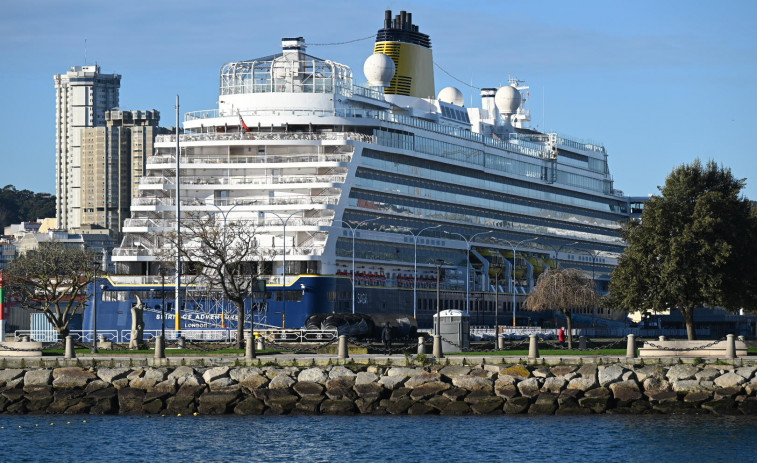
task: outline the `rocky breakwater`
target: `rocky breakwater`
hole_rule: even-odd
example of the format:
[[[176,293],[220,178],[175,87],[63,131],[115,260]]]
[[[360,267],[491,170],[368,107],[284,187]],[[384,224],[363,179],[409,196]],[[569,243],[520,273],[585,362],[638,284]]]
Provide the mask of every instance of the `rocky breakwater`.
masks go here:
[[[91,368],[74,367],[0,370],[0,413],[116,414],[342,414],[439,414],[450,415],[487,414],[551,414],[654,413],[677,414],[704,413],[727,414],[757,414],[757,367],[712,364],[636,365],[618,363],[609,365],[457,365],[407,366],[347,365],[312,367],[261,366],[257,367],[149,367]]]

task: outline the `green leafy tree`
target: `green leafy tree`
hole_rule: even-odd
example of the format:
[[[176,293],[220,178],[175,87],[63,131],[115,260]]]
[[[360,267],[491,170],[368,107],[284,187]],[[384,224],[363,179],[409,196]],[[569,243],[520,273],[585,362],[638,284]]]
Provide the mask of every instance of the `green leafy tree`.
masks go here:
[[[37,193],[27,190],[18,190],[12,185],[7,185],[0,190],[0,233],[5,226],[23,221],[31,221],[40,218],[55,216],[55,196],[45,193]]]
[[[645,206],[640,222],[629,223],[623,230],[624,237],[629,244],[612,275],[608,302],[614,309],[626,311],[658,311],[677,308],[681,310],[686,326],[688,339],[696,339],[693,311],[698,307],[721,307],[727,310],[752,309],[757,305],[755,276],[757,272],[757,215],[750,202],[740,195],[746,181],[734,178],[730,170],[710,161],[705,166],[697,159],[691,164],[681,165],[669,174],[659,196],[653,196]]]
[[[548,269],[539,276],[533,292],[524,302],[524,306],[527,310],[538,311],[556,310],[565,315],[567,323],[568,339],[568,347],[572,349],[572,311],[579,309],[594,309],[599,307],[600,301],[594,282],[580,270],[573,268]]]
[[[70,322],[74,316],[85,308],[88,295],[87,288],[95,276],[100,264],[98,255],[81,248],[68,246],[57,242],[40,243],[39,249],[28,252],[11,263],[4,271],[9,289],[10,297],[18,302],[20,308],[43,313],[63,338],[68,335]]]

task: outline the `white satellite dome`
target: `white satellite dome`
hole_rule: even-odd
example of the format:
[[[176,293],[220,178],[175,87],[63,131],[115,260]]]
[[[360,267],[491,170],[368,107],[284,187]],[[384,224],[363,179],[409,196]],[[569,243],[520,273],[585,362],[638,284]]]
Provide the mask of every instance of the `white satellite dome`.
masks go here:
[[[495,95],[495,103],[498,110],[503,114],[513,114],[517,112],[517,110],[521,103],[522,97],[519,90],[511,86],[505,86],[498,89]]]
[[[451,87],[446,87],[439,92],[437,100],[459,106],[464,106],[464,97],[462,93],[459,89],[449,86]]]
[[[388,87],[395,73],[395,65],[393,60],[388,55],[380,53],[376,53],[369,56],[364,63],[364,73],[371,86]]]

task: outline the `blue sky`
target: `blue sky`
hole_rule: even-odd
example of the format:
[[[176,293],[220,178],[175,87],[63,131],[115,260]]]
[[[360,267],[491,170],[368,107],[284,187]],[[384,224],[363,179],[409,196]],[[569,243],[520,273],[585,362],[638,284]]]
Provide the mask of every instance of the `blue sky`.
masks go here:
[[[757,200],[757,155],[753,138],[757,124],[757,2],[729,0],[714,2],[682,1],[489,1],[470,2],[438,0],[384,1],[225,1],[165,0],[124,2],[4,0],[0,26],[0,105],[0,185],[55,193],[55,115],[53,75],[66,72],[71,66],[85,64],[85,38],[87,64],[99,63],[103,72],[122,74],[120,100],[122,109],[159,109],[164,127],[175,125],[174,96],[180,94],[182,112],[216,108],[219,67],[225,62],[252,58],[280,51],[280,37],[301,35],[310,43],[340,42],[365,37],[383,26],[384,9],[411,11],[421,31],[430,35],[436,63],[458,78],[477,87],[502,86],[511,75],[529,83],[533,126],[605,144],[616,187],[629,195],[654,194],[673,168],[696,158],[713,159],[731,169],[737,178],[747,178],[746,196]],[[349,64],[361,82],[363,61],[372,51],[371,40],[336,46],[311,46],[310,54]],[[449,85],[457,86],[476,107],[481,103],[477,91],[455,81],[436,69],[437,90]]]

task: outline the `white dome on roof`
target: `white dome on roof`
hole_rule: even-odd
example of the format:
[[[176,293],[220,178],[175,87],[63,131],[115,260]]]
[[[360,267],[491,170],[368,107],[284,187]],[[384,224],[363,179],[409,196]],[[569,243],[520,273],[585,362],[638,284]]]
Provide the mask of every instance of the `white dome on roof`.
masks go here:
[[[364,63],[364,73],[371,86],[388,87],[395,73],[395,65],[393,60],[387,55],[380,53],[376,53],[369,56]]]
[[[451,87],[446,87],[439,92],[438,96],[438,100],[443,102],[453,104],[459,106],[464,106],[464,97],[462,93],[459,89],[449,86]]]
[[[498,110],[503,114],[513,114],[517,112],[517,110],[521,103],[522,97],[519,90],[511,86],[505,86],[498,89],[495,95],[495,103]]]

